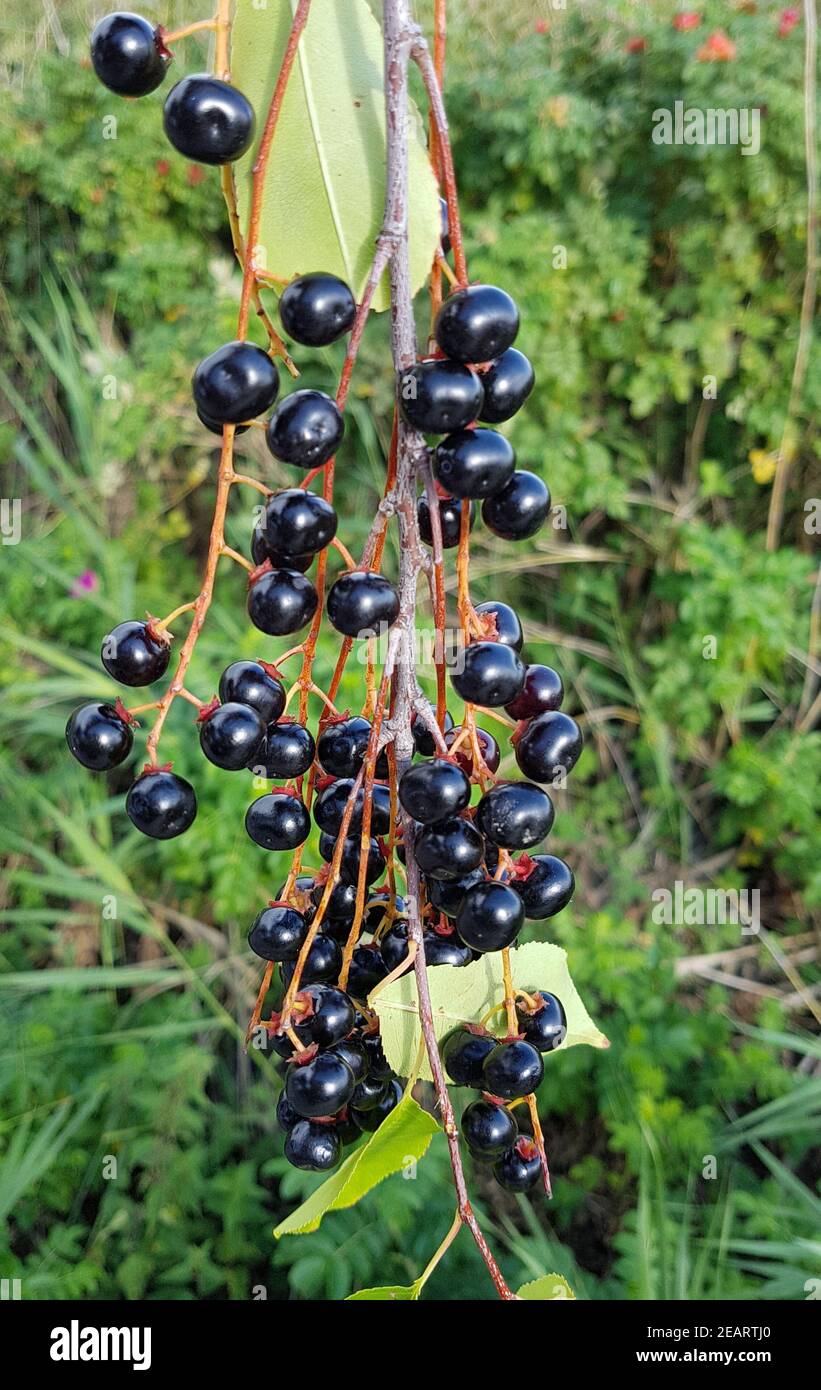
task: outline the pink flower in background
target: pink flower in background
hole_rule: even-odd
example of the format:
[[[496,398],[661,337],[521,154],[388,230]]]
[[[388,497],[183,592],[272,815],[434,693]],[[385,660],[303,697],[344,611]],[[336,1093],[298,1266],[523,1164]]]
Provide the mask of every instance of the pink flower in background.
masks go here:
[[[534,26],[536,34],[544,35],[549,32],[550,24],[548,19],[537,19]]]
[[[86,570],[76,577],[71,586],[69,593],[70,598],[79,599],[96,592],[99,587],[99,581],[98,576],[95,571],[90,570]]]
[[[701,22],[701,15],[697,12],[680,12],[673,17],[673,26],[677,31],[684,32],[692,30],[699,26]]]
[[[717,30],[711,35],[698,51],[697,56],[699,61],[711,61],[716,62],[729,61],[735,58],[737,51],[736,46],[723,30]]]
[[[646,38],[640,36],[629,39],[624,47],[628,53],[640,53],[645,51],[647,47],[647,42]]]
[[[787,37],[792,30],[800,23],[801,17],[801,13],[799,9],[794,7],[784,9],[781,13],[778,31],[779,37]]]

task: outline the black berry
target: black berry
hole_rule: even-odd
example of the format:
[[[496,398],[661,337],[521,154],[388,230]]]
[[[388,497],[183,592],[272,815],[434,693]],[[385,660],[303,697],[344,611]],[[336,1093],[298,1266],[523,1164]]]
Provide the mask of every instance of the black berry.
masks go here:
[[[340,1056],[328,1052],[319,1054],[307,1064],[293,1063],[289,1066],[286,1083],[286,1096],[293,1109],[306,1119],[333,1115],[349,1101],[355,1087],[353,1075],[347,1064]]]
[[[285,1144],[285,1156],[292,1165],[303,1170],[322,1172],[333,1168],[339,1161],[342,1147],[340,1137],[335,1125],[314,1122],[307,1120],[300,1120],[290,1129]]]
[[[234,702],[220,705],[199,724],[200,746],[205,756],[217,766],[226,770],[238,770],[246,768],[257,752],[265,733],[266,726],[259,712],[250,706]]]
[[[441,757],[414,765],[406,770],[399,781],[398,794],[402,806],[415,820],[428,825],[456,815],[469,804],[471,793],[470,783],[463,770],[453,763]]]
[[[388,1084],[388,1080],[375,1076],[369,1076],[357,1084],[351,1102],[352,1107],[359,1111],[363,1112],[377,1107],[384,1099]]]
[[[462,429],[447,435],[436,448],[433,459],[434,473],[441,486],[457,498],[487,498],[504,487],[515,472],[515,454],[508,440],[496,431],[482,428]]]
[[[172,55],[162,44],[161,37],[148,20],[127,11],[107,15],[96,24],[91,36],[91,59],[96,76],[108,88],[118,94],[131,97],[146,95],[157,88],[162,82]]]
[[[316,590],[310,580],[296,570],[279,569],[266,572],[252,582],[248,592],[247,610],[252,623],[260,630],[270,635],[281,636],[295,632],[310,622],[317,608],[318,598]]]
[[[523,686],[525,675],[525,667],[516,650],[500,642],[483,641],[471,643],[463,652],[461,670],[454,670],[451,679],[454,689],[465,701],[487,707],[494,707],[507,704],[517,696]]]
[[[255,127],[254,111],[246,97],[235,87],[209,74],[196,74],[185,77],[172,88],[165,101],[163,122],[166,135],[172,145],[189,159],[209,165],[223,165],[239,159],[252,144]]]
[[[265,724],[277,721],[285,707],[285,691],[281,682],[263,663],[249,660],[241,660],[232,663],[223,671],[219,684],[219,697],[224,702],[236,702],[257,710]]]
[[[356,304],[350,289],[342,280],[333,275],[320,272],[315,272],[298,277],[289,283],[283,291],[279,303],[280,318],[286,333],[299,343],[309,346],[323,346],[329,344],[350,331],[355,320]]]
[[[245,818],[245,827],[249,836],[256,844],[269,851],[293,850],[305,841],[310,831],[310,818],[306,807],[298,797],[285,791],[278,790],[257,798],[248,808]]]
[[[334,539],[339,519],[333,506],[321,496],[298,488],[290,488],[274,494],[267,502],[264,523],[266,540],[270,550],[281,554],[312,555],[326,547]]]
[[[417,861],[423,873],[432,878],[448,880],[460,879],[478,867],[482,860],[484,844],[481,834],[470,820],[459,817],[454,817],[422,829],[417,836],[415,847]]]
[[[541,787],[525,782],[499,783],[482,797],[477,808],[477,824],[482,834],[495,845],[507,849],[526,849],[540,842],[550,831],[554,818],[554,810],[550,797]]]
[[[552,1051],[564,1041],[567,1029],[567,1022],[564,1007],[556,996],[548,992],[538,991],[535,996],[540,1005],[534,1010],[529,1010],[520,999],[516,1010],[521,1032],[524,1034],[525,1040],[542,1053]]]
[[[266,440],[271,453],[281,461],[308,470],[324,465],[335,453],[344,433],[344,419],[335,402],[323,392],[311,389],[302,389],[292,393],[283,400],[268,422]]]
[[[544,1066],[541,1054],[529,1043],[524,1041],[501,1042],[484,1058],[483,1069],[484,1088],[492,1094],[506,1100],[516,1099],[529,1095],[538,1088],[544,1076]]]
[[[330,936],[320,932],[313,938],[301,975],[301,985],[306,986],[312,984],[330,984],[338,978],[342,960],[342,954],[339,944]],[[288,961],[281,964],[283,984],[287,987],[292,977],[295,967],[295,961]]]
[[[295,555],[278,551],[269,545],[264,527],[264,520],[258,520],[252,533],[251,546],[251,556],[256,566],[262,566],[268,559],[274,569],[294,569],[304,573],[309,569],[314,559],[314,554]]]
[[[523,902],[526,917],[531,920],[542,920],[556,915],[571,901],[575,888],[574,874],[564,860],[552,855],[534,855],[533,866],[526,877],[516,879],[513,885]]]
[[[452,294],[440,308],[434,327],[436,341],[447,357],[462,363],[483,363],[496,358],[512,344],[519,329],[519,315],[515,303],[505,291],[490,285],[471,285]]]
[[[476,884],[466,891],[456,917],[456,927],[460,937],[471,948],[482,953],[498,951],[512,945],[525,921],[524,907],[518,894],[508,885],[498,880],[490,879]]]
[[[201,360],[191,380],[196,407],[212,421],[226,423],[237,423],[252,419],[269,408],[276,398],[280,386],[277,366],[262,348],[246,341],[234,340],[223,345]]]
[[[163,840],[173,838],[185,832],[194,821],[197,809],[196,795],[193,788],[187,781],[169,770],[144,772],[132,785],[126,799],[126,811],[135,826],[147,836]]]
[[[360,944],[354,950],[348,980],[348,988],[354,998],[365,1001],[370,993],[388,974],[388,968],[378,947],[373,944]]]
[[[466,1029],[457,1028],[451,1031],[444,1040],[441,1049],[441,1057],[445,1069],[453,1084],[484,1090],[483,1066],[485,1059],[497,1044],[497,1038],[472,1033]]]
[[[436,745],[432,734],[427,724],[419,713],[414,713],[411,722],[411,728],[416,752],[426,757],[432,757],[436,751]],[[445,735],[454,727],[452,715],[446,711],[444,719],[444,726],[443,731]]]
[[[311,1011],[305,1021],[297,1024],[295,1031],[306,1046],[314,1042],[319,1048],[330,1048],[347,1036],[354,1026],[356,1012],[353,1002],[347,993],[337,988],[321,985],[315,985],[299,993],[299,1001],[310,1003]]]
[[[255,919],[248,933],[248,943],[252,951],[264,960],[279,962],[296,960],[307,933],[306,917],[294,908],[278,905],[265,908]]]
[[[426,886],[429,902],[439,911],[451,918],[455,918],[465,894],[474,884],[483,881],[486,875],[478,868],[461,878],[449,880],[430,879]]]
[[[476,727],[476,738],[483,761],[487,769],[493,774],[498,768],[501,760],[501,751],[495,738],[486,730]],[[472,739],[466,737],[457,748],[453,755],[460,768],[470,777],[476,770],[474,766],[475,760]],[[449,748],[457,743],[462,731],[462,726],[458,726],[445,735],[445,742]]]
[[[345,840],[340,863],[340,873],[342,878],[350,882],[357,883],[361,856],[360,839],[352,835]],[[382,874],[386,866],[386,860],[377,840],[371,836],[368,847],[365,877],[366,885],[375,882]],[[327,863],[332,860],[337,844],[336,836],[323,831],[319,840],[319,853]]]
[[[519,653],[524,642],[524,636],[521,622],[515,610],[505,603],[491,600],[477,604],[475,611],[481,616],[489,616],[493,618],[495,629],[495,640],[511,647]]]
[[[512,1192],[523,1193],[533,1188],[539,1181],[541,1174],[541,1164],[538,1152],[534,1143],[523,1137],[494,1164],[493,1174],[500,1186]]]
[[[481,1161],[496,1161],[515,1143],[518,1136],[518,1125],[513,1115],[504,1107],[481,1098],[469,1104],[463,1113],[461,1125],[462,1134],[473,1157]]]
[[[273,779],[280,778],[288,780],[301,776],[309,769],[314,759],[315,747],[313,736],[307,728],[289,719],[281,724],[270,723],[259,746],[246,765],[257,775]]]
[[[514,541],[530,538],[540,530],[549,513],[551,499],[549,489],[538,476],[526,470],[516,470],[501,489],[485,499],[482,508],[482,518],[489,530],[503,539]]]
[[[69,717],[65,732],[69,749],[74,757],[86,768],[95,771],[107,771],[121,764],[130,753],[133,742],[133,734],[130,726],[113,705],[95,702],[78,707]]]
[[[469,505],[469,530],[473,529],[476,512],[475,502],[452,497],[440,498],[438,503],[443,549],[455,548],[459,543],[461,531],[461,518],[463,509]],[[433,545],[433,535],[429,503],[427,497],[423,494],[417,500],[417,516],[421,538],[429,545]]]
[[[484,398],[480,377],[468,368],[455,362],[433,359],[417,363],[402,375],[399,382],[399,399],[402,412],[407,422],[416,429],[428,434],[446,434],[451,431],[464,429],[479,416]]]
[[[393,1079],[388,1082],[384,1095],[376,1105],[366,1110],[361,1110],[351,1105],[350,1112],[351,1118],[360,1130],[367,1132],[375,1132],[401,1100],[403,1095],[403,1089],[401,1084],[397,1079]]]
[[[324,728],[317,741],[317,756],[325,772],[334,777],[354,777],[363,763],[372,727],[370,721],[360,715],[335,721]]]
[[[549,711],[538,716],[526,728],[516,742],[516,761],[525,776],[540,782],[547,782],[567,775],[575,765],[581,753],[583,744],[581,731],[574,719],[560,711]]]
[[[329,834],[335,835],[339,832],[348,798],[353,788],[353,779],[343,778],[335,781],[324,788],[314,802],[313,815],[318,826]],[[388,787],[380,783],[375,783],[372,790],[371,803],[371,830],[373,835],[383,835],[388,833],[390,826],[390,792]],[[361,787],[357,793],[347,831],[348,836],[356,835],[361,829],[364,804],[364,794]]]
[[[399,612],[399,599],[396,589],[386,578],[371,571],[360,570],[348,572],[340,576],[332,586],[327,599],[327,610],[330,621],[337,631],[351,637],[376,635],[382,625],[389,626],[395,622]]]
[[[522,689],[512,702],[505,706],[506,712],[516,720],[528,720],[544,712],[559,709],[564,696],[564,688],[558,673],[548,666],[536,664],[526,667],[525,680]]]
[[[535,379],[533,368],[527,357],[516,348],[510,347],[481,375],[485,396],[481,419],[486,422],[494,424],[506,421],[518,411],[531,392]]]
[[[153,631],[148,623],[133,620],[120,623],[104,638],[101,651],[101,660],[106,671],[118,682],[133,687],[145,686],[161,678],[168,667],[170,655],[169,643]]]
[[[362,1042],[354,1037],[348,1037],[333,1045],[332,1054],[341,1057],[350,1068],[357,1086],[368,1076],[370,1068],[367,1052]],[[354,1092],[354,1103],[356,1103],[355,1096]]]

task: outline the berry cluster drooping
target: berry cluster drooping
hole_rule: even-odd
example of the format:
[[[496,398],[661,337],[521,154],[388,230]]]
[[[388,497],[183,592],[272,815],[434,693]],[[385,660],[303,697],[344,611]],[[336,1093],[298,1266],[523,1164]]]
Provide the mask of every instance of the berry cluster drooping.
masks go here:
[[[172,647],[171,624],[191,609],[195,615],[166,694],[128,711],[120,699],[83,704],[69,719],[65,734],[72,754],[90,771],[109,772],[129,760],[139,713],[156,709],[144,766],[127,791],[126,810],[136,828],[159,841],[184,833],[198,813],[194,787],[159,760],[158,745],[168,707],[179,697],[196,707],[195,726],[203,758],[223,771],[253,776],[244,829],[256,847],[291,855],[288,876],[250,924],[247,944],[266,967],[248,1035],[274,1056],[286,1079],[276,1112],[291,1163],[320,1172],[335,1166],[345,1145],[377,1130],[405,1090],[386,1058],[379,1021],[379,990],[412,968],[467,967],[498,953],[508,1032],[498,1037],[478,1019],[446,1037],[441,1056],[450,1081],[482,1092],[463,1112],[462,1135],[469,1149],[511,1191],[526,1191],[547,1171],[534,1094],[544,1075],[543,1055],[565,1040],[566,1020],[562,1003],[547,991],[511,990],[510,954],[526,921],[549,919],[571,900],[575,882],[567,863],[535,850],[552,830],[555,808],[545,785],[560,784],[582,751],[580,727],[561,708],[565,691],[555,670],[523,660],[523,626],[511,606],[495,600],[473,605],[468,588],[469,538],[477,519],[504,542],[532,538],[548,516],[551,495],[537,474],[517,468],[514,447],[497,427],[512,419],[534,387],[534,369],[515,344],[519,309],[504,289],[467,282],[454,188],[443,208],[438,272],[453,249],[455,290],[443,303],[435,291],[434,348],[398,376],[394,435],[383,502],[358,564],[338,538],[333,495],[334,458],[345,437],[344,405],[371,297],[387,264],[378,251],[362,302],[336,274],[311,269],[283,287],[278,306],[281,329],[292,343],[318,349],[351,335],[336,399],[308,385],[280,397],[278,358],[295,374],[289,353],[259,301],[260,286],[271,287],[253,266],[253,211],[241,238],[228,178],[229,211],[244,278],[236,337],[211,347],[192,373],[193,406],[203,427],[222,438],[216,510],[203,590],[167,618],[121,621],[102,643],[103,669],[124,687],[146,687],[166,676]],[[445,708],[444,666],[439,658],[435,710],[412,677],[411,698],[402,703],[395,645],[377,682],[374,643],[364,640],[368,676],[360,713],[336,707],[344,665],[354,640],[406,635],[414,616],[403,585],[407,555],[400,557],[397,585],[381,572],[388,517],[401,511],[405,552],[429,546],[432,589],[441,577],[444,551],[457,550],[458,608],[463,643],[450,668],[451,686],[464,705],[458,724]],[[164,129],[173,146],[189,159],[220,166],[240,159],[255,140],[256,116],[245,96],[221,76],[183,75],[165,99]],[[247,616],[268,639],[303,635],[296,647],[228,662],[212,700],[197,699],[184,684],[192,650],[211,600],[217,561],[225,555],[248,570]],[[92,34],[92,63],[99,78],[114,92],[133,97],[153,92],[165,78],[176,36],[125,12],[102,19]],[[234,439],[254,427],[263,431],[271,455],[293,485],[274,489],[233,470]],[[235,483],[249,484],[265,497],[250,538],[250,562],[224,543],[228,494]],[[323,613],[338,636],[339,666],[326,693],[313,682],[313,662]],[[476,722],[476,711],[514,729],[510,739],[522,780],[498,777],[504,751],[499,737]],[[415,433],[425,465],[407,473],[407,493],[398,499],[402,432]],[[248,340],[251,300],[268,332],[268,349]],[[286,690],[284,662],[300,653],[300,676]],[[533,1132],[521,1132],[513,1109],[527,1101]],[[313,832],[321,865],[309,870],[302,861]],[[345,567],[326,583],[331,547],[343,557]],[[265,173],[264,138],[253,169],[254,188]],[[321,700],[320,718],[310,727],[309,700]],[[444,639],[444,596],[436,628]],[[324,471],[320,493],[309,486]]]

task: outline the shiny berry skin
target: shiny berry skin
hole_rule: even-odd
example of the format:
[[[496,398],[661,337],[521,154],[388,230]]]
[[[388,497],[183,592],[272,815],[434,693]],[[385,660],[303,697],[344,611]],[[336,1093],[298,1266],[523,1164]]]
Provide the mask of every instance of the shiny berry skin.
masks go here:
[[[554,1050],[564,1041],[567,1031],[567,1022],[564,1007],[556,996],[548,992],[538,991],[535,997],[542,1001],[542,1006],[534,1012],[524,1009],[522,1000],[518,1003],[516,1011],[521,1031],[525,1035],[525,1040],[542,1053]]]
[[[317,741],[317,756],[322,767],[329,776],[347,778],[354,777],[363,763],[372,727],[370,721],[360,715],[335,721],[324,728]]]
[[[222,437],[224,427],[222,422],[212,419],[198,408],[196,412],[199,420],[207,430]],[[236,425],[234,433],[235,438],[247,432],[250,427],[247,423],[243,425]]]
[[[434,335],[439,346],[449,359],[464,363],[484,363],[500,356],[513,343],[519,328],[519,313],[514,301],[505,291],[491,285],[470,285],[455,292],[441,305],[434,327]]]
[[[342,574],[332,586],[327,598],[327,614],[334,628],[345,635],[353,637],[377,634],[382,625],[390,626],[395,622],[399,612],[399,598],[395,587],[383,576],[370,571],[358,570]]]
[[[518,695],[524,683],[526,669],[516,650],[500,642],[483,641],[471,643],[463,652],[462,670],[454,670],[450,677],[453,687],[465,701],[487,707],[506,705]]]
[[[248,593],[247,610],[252,623],[260,630],[270,635],[279,636],[291,634],[308,624],[316,611],[318,600],[317,592],[310,580],[296,570],[279,569],[266,572],[251,583]]]
[[[443,1064],[448,1076],[455,1085],[465,1086],[475,1089],[484,1089],[483,1067],[485,1059],[497,1045],[497,1038],[474,1034],[465,1029],[456,1028],[447,1035],[440,1050]]]
[[[482,1099],[470,1103],[462,1115],[461,1132],[472,1156],[477,1160],[486,1162],[498,1160],[518,1139],[518,1126],[514,1115],[504,1107]]]
[[[388,974],[388,968],[378,947],[372,944],[360,944],[354,950],[347,984],[347,988],[355,999],[365,1001],[370,993]]]
[[[416,820],[423,824],[429,825],[457,814],[468,806],[471,794],[471,787],[467,775],[455,764],[441,757],[413,765],[404,772],[399,782],[398,795],[403,809]]]
[[[423,932],[426,965],[432,967],[447,965],[456,968],[462,968],[472,963],[475,958],[473,950],[460,939],[455,931],[449,934],[442,933],[433,930]]]
[[[409,928],[407,919],[400,919],[393,924],[389,930],[383,937],[380,943],[380,948],[384,962],[389,972],[397,968],[407,958],[409,947]]]
[[[483,391],[480,376],[456,362],[433,359],[416,363],[401,375],[399,382],[399,398],[400,408],[408,424],[425,434],[446,434],[451,431],[464,429],[479,416],[483,401]]]
[[[110,90],[120,95],[134,97],[146,95],[157,88],[162,82],[172,55],[163,45],[161,37],[151,24],[141,16],[128,12],[118,12],[106,16],[97,23],[91,35],[91,59],[96,76]]]
[[[285,1156],[292,1165],[302,1170],[324,1172],[334,1167],[341,1157],[342,1145],[337,1126],[326,1123],[319,1123],[304,1119],[298,1121],[288,1133],[284,1148]]]
[[[259,797],[248,807],[245,818],[245,827],[249,836],[257,845],[269,851],[292,850],[304,842],[310,832],[310,818],[306,807],[299,798],[289,793],[279,790]]]
[[[465,894],[473,885],[484,880],[485,874],[480,867],[461,878],[447,881],[432,879],[426,884],[428,900],[436,909],[451,918],[455,918]]]
[[[252,534],[250,552],[256,566],[262,566],[268,559],[274,569],[294,569],[304,573],[309,569],[315,558],[313,554],[296,555],[286,554],[276,550],[268,544],[263,522],[257,521]]]
[[[366,1110],[360,1110],[353,1106],[350,1107],[350,1116],[359,1129],[365,1132],[375,1132],[391,1112],[401,1101],[403,1094],[403,1087],[396,1078],[388,1081],[384,1095],[376,1105]]]
[[[286,334],[302,345],[317,347],[328,345],[350,331],[354,323],[356,308],[354,297],[348,286],[336,276],[321,272],[315,272],[295,278],[284,288],[279,303],[280,318]]]
[[[259,957],[267,961],[279,962],[296,960],[307,933],[308,927],[305,916],[294,908],[278,905],[265,908],[254,920],[248,934],[248,946]]]
[[[295,1031],[305,1046],[315,1042],[320,1049],[331,1048],[350,1033],[354,1025],[356,1013],[354,1004],[348,994],[338,988],[322,985],[314,985],[301,992],[298,997],[301,1001],[311,1000],[312,1013],[304,1022],[296,1024]]]
[[[362,1112],[375,1108],[384,1099],[388,1084],[387,1079],[374,1076],[369,1076],[357,1084],[351,1102],[352,1107]]]
[[[286,1133],[290,1132],[296,1124],[300,1122],[300,1117],[290,1104],[283,1090],[280,1094],[276,1108],[276,1118],[279,1125]]]
[[[307,728],[295,722],[289,720],[280,724],[270,723],[255,754],[246,765],[258,775],[289,780],[302,775],[309,769],[314,760],[315,746],[313,736]]]
[[[534,865],[527,877],[516,879],[513,885],[524,904],[526,917],[531,920],[544,920],[557,914],[571,901],[575,888],[574,874],[564,860],[552,855],[534,855]]]
[[[276,493],[267,502],[264,519],[265,537],[270,550],[284,554],[312,555],[325,548],[333,539],[337,532],[338,516],[332,505],[319,495],[300,488],[289,488]]]
[[[504,849],[526,849],[540,842],[551,830],[555,813],[550,797],[541,787],[525,782],[498,783],[483,796],[478,805],[476,819],[481,833],[494,844]]]
[[[360,1039],[368,1057],[370,1073],[388,1079],[392,1076],[392,1071],[384,1052],[381,1036],[379,1033],[363,1033]]]
[[[103,640],[101,652],[102,665],[115,680],[131,687],[140,687],[153,683],[163,676],[169,664],[170,652],[169,643],[153,633],[149,624],[135,620],[119,623]]]
[[[348,930],[354,919],[356,903],[356,884],[346,881],[334,885],[328,900],[323,927],[327,933],[342,941],[347,938]],[[311,892],[312,901],[318,907],[324,895],[326,884],[319,882]],[[336,932],[337,923],[343,930]]]
[[[509,441],[496,431],[483,428],[457,430],[449,434],[439,444],[434,452],[433,463],[435,477],[444,489],[459,498],[486,499],[506,486],[515,471],[515,453]]]
[[[449,225],[449,216],[447,202],[445,198],[439,197],[440,213],[440,242],[443,255],[448,255],[451,249],[451,243]]]
[[[85,768],[95,771],[108,771],[119,765],[129,756],[133,743],[133,733],[129,724],[117,711],[113,705],[104,703],[90,703],[76,708],[67,721],[65,735],[70,752]]]
[[[353,780],[345,778],[336,780],[321,791],[314,802],[313,815],[318,827],[330,834],[337,834],[341,827],[346,804],[353,787]],[[390,826],[390,792],[388,787],[380,783],[374,783],[371,797],[371,831],[373,835],[383,835],[388,833]],[[354,802],[354,807],[347,829],[348,836],[354,836],[361,830],[364,793],[360,787]]]
[[[581,731],[576,721],[561,711],[549,711],[532,720],[516,742],[515,755],[519,767],[526,777],[539,782],[547,782],[566,775],[573,769],[582,751],[583,741]]]
[[[301,974],[301,985],[306,986],[312,984],[332,984],[338,977],[342,962],[342,952],[338,943],[330,936],[320,932],[311,943],[306,961]],[[294,972],[296,961],[283,962],[280,968],[284,985],[287,989]]]
[[[357,1086],[368,1076],[370,1069],[368,1056],[362,1042],[354,1037],[346,1037],[334,1045],[331,1051],[332,1055],[340,1056],[350,1068]],[[354,1103],[356,1103],[355,1096],[354,1092]]]
[[[469,505],[469,530],[473,529],[476,513],[475,502],[450,497],[440,499],[438,508],[439,512],[443,549],[450,549],[458,546],[461,532],[461,517],[463,508]],[[427,545],[433,545],[433,534],[430,509],[427,497],[423,494],[417,500],[417,517],[421,538]]]
[[[277,720],[284,711],[286,695],[283,684],[258,661],[240,660],[230,664],[222,673],[219,684],[219,696],[222,703],[235,702],[249,706],[257,711],[266,725]]]
[[[495,773],[501,761],[501,751],[497,742],[486,730],[476,727],[476,735],[483,761],[490,772]],[[472,740],[466,738],[455,751],[454,756],[459,767],[470,777],[474,772],[474,756]],[[456,743],[461,733],[461,725],[445,735],[445,742],[449,748]]]
[[[528,358],[516,348],[510,347],[495,360],[487,371],[481,374],[485,397],[481,420],[488,423],[497,424],[508,420],[520,409],[532,390],[535,380],[533,368]]]
[[[414,713],[411,722],[411,731],[414,741],[415,751],[425,757],[433,757],[436,751],[436,745],[432,734],[428,726],[418,713]],[[444,721],[444,736],[454,727],[453,718],[446,710]]]
[[[486,1057],[483,1064],[484,1089],[506,1101],[530,1095],[541,1083],[544,1073],[544,1066],[541,1054],[529,1043],[524,1041],[500,1042]]]
[[[255,127],[254,111],[246,97],[235,87],[209,74],[187,75],[171,89],[165,102],[163,120],[165,134],[174,148],[191,160],[210,165],[223,165],[239,159],[253,142]]]
[[[494,619],[496,636],[496,640],[511,647],[516,651],[520,652],[524,642],[524,636],[521,622],[515,610],[505,603],[492,600],[477,604],[475,611],[482,617],[490,616]]]
[[[266,729],[265,723],[258,711],[247,705],[234,702],[229,702],[219,706],[199,724],[200,747],[207,759],[224,770],[238,770],[246,768],[258,751]]]
[[[505,707],[506,713],[516,720],[528,720],[544,712],[558,709],[564,697],[564,688],[560,677],[552,668],[538,663],[527,666],[524,684],[518,696]]]
[[[306,1118],[333,1115],[349,1102],[355,1086],[353,1075],[350,1069],[341,1057],[327,1052],[320,1053],[311,1061],[305,1064],[294,1063],[289,1066],[285,1091],[287,1099],[297,1113]]]
[[[525,922],[524,907],[519,897],[510,886],[500,881],[490,879],[474,885],[465,894],[456,916],[456,927],[460,937],[469,947],[481,953],[498,951],[512,945]]]
[[[494,1164],[493,1175],[500,1186],[512,1192],[523,1193],[533,1188],[539,1182],[541,1175],[541,1163],[535,1144],[526,1139],[520,1139]]]
[[[283,462],[308,470],[323,466],[335,453],[344,433],[344,420],[335,402],[323,392],[311,389],[301,389],[290,394],[282,401],[268,422],[266,433],[267,445],[273,456]]]
[[[450,880],[460,879],[478,867],[482,860],[484,844],[481,834],[470,820],[459,817],[453,817],[422,829],[417,836],[415,846],[416,858],[420,868],[425,875],[432,878]]]
[[[126,811],[135,826],[149,837],[163,840],[173,838],[185,832],[194,821],[198,809],[194,789],[187,781],[171,771],[143,772],[131,786],[126,799]]]
[[[397,894],[393,898],[388,888],[381,888],[373,891],[366,900],[362,931],[373,935],[382,928],[389,910],[392,904],[392,921],[402,919],[406,912],[405,900]]]
[[[551,501],[549,489],[538,476],[527,470],[516,470],[502,489],[485,499],[482,508],[482,517],[485,524],[494,534],[505,540],[518,541],[532,537],[540,530],[549,513]]]
[[[255,418],[273,404],[279,390],[279,377],[276,365],[262,348],[245,341],[235,340],[222,345],[198,363],[192,379],[192,389],[196,407],[212,421],[226,423],[237,423]]]
[[[360,858],[360,839],[351,835],[345,841],[340,863],[340,874],[342,879],[354,883],[358,882]],[[376,881],[385,870],[386,860],[377,840],[371,836],[368,849],[365,881],[367,885]],[[326,862],[331,862],[336,848],[337,837],[322,831],[319,841],[319,853]]]

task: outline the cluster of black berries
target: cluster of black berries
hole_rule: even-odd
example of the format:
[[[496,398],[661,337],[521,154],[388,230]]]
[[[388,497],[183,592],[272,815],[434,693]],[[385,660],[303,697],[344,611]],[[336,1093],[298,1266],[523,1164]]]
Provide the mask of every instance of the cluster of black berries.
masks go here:
[[[451,1082],[483,1092],[482,1097],[466,1106],[461,1123],[462,1135],[473,1157],[481,1163],[492,1163],[494,1176],[501,1186],[513,1192],[526,1192],[539,1181],[542,1160],[531,1136],[521,1133],[510,1105],[536,1091],[544,1076],[543,1055],[561,1044],[566,1034],[566,1012],[557,997],[547,992],[533,990],[521,993],[515,1009],[520,1032],[515,1038],[499,1039],[478,1028],[457,1028],[448,1034],[442,1045],[442,1060]]]

